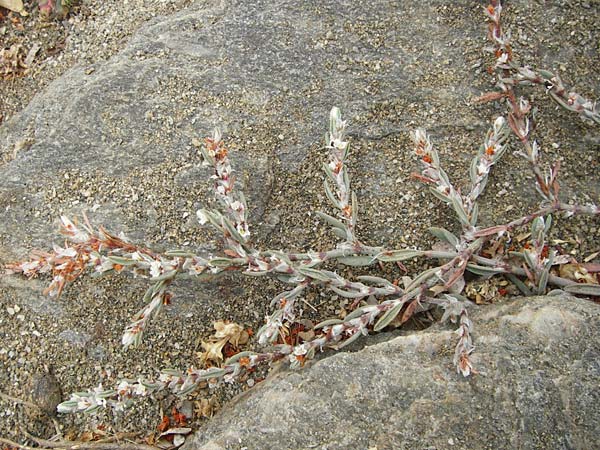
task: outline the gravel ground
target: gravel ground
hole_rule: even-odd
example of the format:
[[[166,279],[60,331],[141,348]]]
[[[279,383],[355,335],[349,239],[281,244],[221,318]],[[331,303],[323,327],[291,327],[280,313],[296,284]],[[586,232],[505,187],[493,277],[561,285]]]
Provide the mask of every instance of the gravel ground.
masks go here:
[[[212,333],[212,319],[227,318],[257,330],[266,311],[264,301],[280,292],[277,284],[268,280],[245,279],[242,286],[233,278],[208,285],[206,297],[223,295],[223,290],[232,290],[245,302],[243,308],[227,304],[216,305],[204,299],[173,304],[162,323],[147,334],[145,346],[136,352],[121,352],[120,333],[129,316],[136,312],[146,283],[114,276],[91,283],[77,281],[60,300],[70,304],[68,318],[60,304],[39,297],[31,287],[45,284],[45,279],[28,282],[11,277],[16,292],[2,299],[0,362],[5,365],[2,384],[11,396],[52,404],[53,397],[59,397],[54,379],[70,380],[60,398],[64,399],[72,386],[94,386],[100,378],[110,385],[117,379],[140,375],[153,376],[160,367],[189,365],[189,348],[198,349],[200,337],[205,339]],[[185,7],[190,1],[140,1],[106,2],[91,0],[76,8],[66,17],[43,21],[31,2],[25,2],[29,17],[20,17],[3,10],[0,32],[4,49],[18,44],[25,59],[33,46],[39,46],[26,75],[0,81],[0,122],[11,119],[39,91],[73,65],[88,65],[112,56],[141,24],[156,15],[167,14]],[[454,227],[452,218],[425,192],[406,185],[415,164],[409,154],[398,154],[397,148],[410,148],[409,136],[404,131],[374,138],[354,135],[350,164],[355,175],[353,186],[360,195],[371,192],[370,196],[361,200],[373,213],[358,229],[365,243],[426,246],[432,243],[425,231],[431,225]],[[307,220],[306,210],[326,210],[326,197],[320,193],[323,178],[318,169],[324,160],[322,152],[312,151],[292,175],[277,159],[273,164],[273,183],[265,231],[259,234],[259,244],[273,248],[328,248],[335,241],[314,216]],[[177,402],[167,395],[158,402],[142,401],[118,416],[107,412],[94,416],[61,416],[58,420],[59,431],[69,439],[84,439],[90,436],[138,431],[140,438],[149,436],[173,405],[183,410],[195,409],[193,428],[234,395],[245,390],[264,374],[256,373],[244,383],[216,392],[201,392],[189,403]],[[568,199],[600,202],[600,189],[597,176],[600,141],[597,129],[580,123],[545,99],[539,102],[540,113],[539,133],[543,135],[551,155],[576,132],[589,136],[590,152],[582,156],[572,152],[563,154],[563,181]],[[564,68],[579,91],[596,99],[599,95],[597,83],[600,61],[598,54],[598,21],[580,16],[581,9],[566,9],[559,21],[571,34],[576,53],[575,68]],[[533,200],[508,196],[532,181],[519,176],[527,167],[511,154],[504,177],[492,177],[481,220],[485,223],[503,222],[530,206]],[[403,99],[391,99],[356,120],[374,123],[387,120],[398,111],[414,111],[435,134],[443,155],[454,149],[469,148],[481,139],[479,131],[465,127],[458,139],[445,130],[446,124],[438,119],[434,110],[419,112],[420,104],[402,104]],[[0,399],[0,434],[24,442],[21,426],[46,439],[56,433],[52,418],[5,399]],[[564,239],[564,248],[580,259],[598,251],[599,220],[578,219],[563,223],[554,237]],[[514,28],[523,58],[539,59],[538,48],[549,48],[545,57],[553,67],[552,52],[561,47],[554,41],[531,45],[538,35],[514,18],[544,13],[539,7],[532,12],[514,11],[506,17]],[[155,173],[168,175],[154,181],[158,200],[167,209],[178,193],[159,189],[169,184],[169,174],[191,161],[175,161],[156,168]],[[339,299],[322,297],[318,292],[311,292],[305,300],[321,307],[319,315],[307,315],[314,319],[338,313],[343,306]],[[474,116],[492,117],[493,106],[457,105],[471,123]],[[482,41],[465,44],[465,51],[475,67],[482,66]],[[460,77],[460,73],[438,67],[423,76],[422,84],[435,85],[435,76]],[[88,334],[68,333],[48,341],[45,334],[64,329],[75,320]],[[467,158],[455,154],[448,172],[466,174]],[[137,297],[121,298],[120,287],[131,283],[139,287]],[[487,89],[489,79],[480,67],[482,83],[478,90]],[[446,14],[445,19],[460,27],[462,18]],[[190,237],[181,232],[171,238],[177,244]],[[113,192],[109,185],[95,187],[99,193]],[[54,193],[70,203],[69,191]],[[387,276],[398,277],[398,272],[388,268]],[[377,35],[378,30],[363,30],[367,35]],[[258,133],[273,134],[273,130],[254,130]],[[561,120],[576,125],[560,127]],[[71,173],[71,179],[78,180],[79,174]],[[464,184],[465,176],[454,178]],[[93,367],[81,367],[94,360]],[[300,208],[289,205],[308,205]]]

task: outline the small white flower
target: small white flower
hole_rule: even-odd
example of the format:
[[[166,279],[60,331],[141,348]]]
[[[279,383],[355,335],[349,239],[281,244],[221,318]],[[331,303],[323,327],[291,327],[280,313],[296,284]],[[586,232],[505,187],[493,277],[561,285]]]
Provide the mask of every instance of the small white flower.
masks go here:
[[[222,134],[220,130],[221,129],[215,128],[213,132],[213,141],[218,142],[220,142],[222,138]]]
[[[161,264],[159,261],[155,261],[151,263],[150,268],[150,274],[152,278],[156,278],[160,276],[161,274]]]
[[[55,245],[53,245],[53,249],[56,254],[56,256],[61,257],[66,257],[71,258],[76,256],[77,252],[74,248],[70,247],[63,248],[59,246]]]
[[[244,224],[238,224],[236,227],[237,230],[239,234],[243,237],[245,237],[249,235],[249,232],[247,226]]]
[[[496,63],[497,65],[501,65],[505,64],[508,60],[508,54],[504,52],[503,52],[499,58],[498,56]]]
[[[77,397],[77,408],[80,410],[84,410],[91,406],[91,403],[88,398],[82,397]]]
[[[484,175],[488,173],[489,171],[489,165],[487,164],[482,160],[478,165],[477,168],[477,172],[479,176]]]
[[[125,396],[129,394],[131,384],[125,380],[122,380],[118,385],[116,389],[118,394],[121,396]]]
[[[207,223],[209,219],[208,218],[208,217],[204,211],[205,210],[198,210],[196,213],[197,217],[201,226]]]
[[[311,346],[307,343],[303,343],[303,344],[296,346],[293,351],[293,355],[294,355],[298,356],[307,354],[308,351],[310,347]]]
[[[123,334],[122,339],[122,344],[124,347],[128,347],[135,342],[136,336],[137,335],[133,333],[128,331]]]
[[[505,125],[505,120],[503,116],[499,116],[494,122],[493,128],[494,130],[494,134],[496,134],[497,135]]]

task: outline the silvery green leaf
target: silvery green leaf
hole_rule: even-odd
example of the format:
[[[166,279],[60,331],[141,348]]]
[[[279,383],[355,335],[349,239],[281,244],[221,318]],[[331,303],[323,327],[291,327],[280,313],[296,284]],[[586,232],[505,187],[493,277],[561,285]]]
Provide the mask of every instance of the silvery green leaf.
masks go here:
[[[183,373],[181,371],[174,369],[164,369],[160,372],[166,375],[172,376],[180,378],[184,377]]]
[[[467,269],[468,271],[477,275],[489,277],[500,273],[504,273],[504,269],[485,266],[481,266],[473,263],[467,263]]]
[[[314,328],[315,330],[318,329],[328,326],[338,325],[339,324],[343,323],[343,321],[339,319],[328,319],[317,324]]]
[[[204,373],[198,376],[197,381],[206,380],[210,379],[211,378],[219,378],[223,377],[226,373],[225,369],[212,368],[214,369],[209,369]]]
[[[154,286],[152,286],[148,288],[144,294],[142,301],[145,304],[149,302],[154,294]]]
[[[439,267],[435,267],[424,271],[415,278],[409,284],[405,289],[407,292],[412,290],[420,285],[437,273],[440,269]]]
[[[537,291],[540,295],[544,293],[546,288],[549,276],[549,267],[545,267],[542,271],[540,275],[538,284]]]
[[[352,205],[352,216],[351,220],[353,225],[356,225],[357,221],[358,211],[358,203],[356,194],[353,190],[351,195]]]
[[[98,404],[94,405],[93,405],[87,408],[83,411],[86,414],[90,414],[100,409],[100,405],[96,405]]]
[[[251,276],[262,276],[266,275],[270,273],[269,271],[251,271],[247,270],[242,272],[243,274]]]
[[[339,350],[349,345],[364,335],[359,331],[357,332],[356,332],[350,337],[338,344],[332,345],[330,347],[336,350]]]
[[[92,396],[92,393],[90,392],[79,391],[74,393],[71,395],[84,398],[88,398]]]
[[[281,274],[277,273],[276,276],[277,280],[278,280],[284,283],[291,283],[294,277],[293,275],[285,274]]]
[[[452,206],[456,213],[459,219],[463,225],[470,226],[471,224],[465,211],[462,202],[462,200],[457,192],[450,198]]]
[[[406,300],[400,301],[390,309],[384,313],[382,317],[375,323],[374,327],[374,331],[380,331],[390,324],[397,316],[400,312]]]
[[[342,159],[342,161],[344,161],[346,160],[349,153],[350,146],[350,142],[349,144],[348,142],[343,152]]]
[[[495,163],[505,154],[507,147],[506,145],[501,145],[497,150],[493,156],[493,162]],[[501,139],[504,140],[505,138]]]
[[[562,100],[554,91],[550,90],[548,92],[552,99],[561,106],[568,110],[573,112],[577,112],[577,110],[573,108],[573,107]]]
[[[329,178],[335,183],[336,181],[336,177],[331,169],[328,164],[324,163],[323,164],[323,169]]]
[[[341,230],[345,230],[346,226],[339,220],[325,213],[318,211],[315,213],[322,219],[332,226]]]
[[[348,173],[345,169],[343,172],[343,178],[344,186],[346,186],[347,190],[350,190],[350,181]]]
[[[439,154],[438,153],[436,150],[432,150],[431,152],[431,156],[433,161],[433,166],[439,168],[440,166]],[[440,169],[440,175],[442,175],[443,170]]]
[[[545,217],[545,221],[544,232],[545,234],[549,233],[550,229],[552,225],[552,215],[548,215],[546,216]]]
[[[228,267],[232,265],[233,261],[231,258],[221,257],[217,257],[213,258],[208,261],[210,265],[217,267]]]
[[[244,217],[247,217],[247,210],[248,212],[247,202],[244,194],[243,191],[239,190],[240,191],[237,191],[239,198],[239,200],[242,204],[244,208]]]
[[[476,182],[478,178],[477,171],[477,167],[479,160],[479,155],[478,155],[471,160],[470,170],[470,174],[471,182],[474,183]],[[483,150],[485,150],[484,146],[482,146]]]
[[[348,266],[367,266],[372,264],[378,260],[375,257],[366,255],[360,255],[356,256],[353,256],[338,258],[337,261]]]
[[[244,357],[248,357],[256,354],[255,352],[249,351],[245,351],[236,354],[225,360],[224,365],[228,365],[232,364],[236,362],[241,358]]]
[[[214,159],[211,157],[203,146],[199,147],[199,149],[204,159],[206,161],[212,165],[214,165]]]
[[[532,221],[531,230],[531,234],[533,238],[537,238],[539,234],[544,232],[545,228],[545,223],[543,217],[537,217]]]
[[[314,279],[326,282],[331,280],[331,278],[321,271],[314,269],[313,269],[306,267],[300,266],[295,269],[301,274]]]
[[[111,255],[106,258],[114,264],[125,266],[135,265],[138,261],[117,256],[113,256]]]
[[[588,284],[580,283],[576,283],[563,287],[563,290],[569,293],[582,295],[595,296],[600,296],[600,285],[596,284],[586,283]]]
[[[371,306],[362,306],[349,313],[349,314],[345,316],[344,321],[344,322],[348,322],[353,319],[357,318],[363,315],[366,307],[367,308]]]
[[[551,79],[554,77],[554,74],[547,70],[541,69],[537,71],[544,77],[550,80]]]
[[[197,389],[199,387],[195,384],[192,384],[188,386],[187,387],[176,392],[176,395],[181,396],[185,396],[191,393]]]
[[[474,226],[476,225],[479,213],[479,206],[477,202],[473,203],[473,208],[471,214],[471,225]],[[487,176],[485,180],[486,181],[483,181],[481,187],[482,185],[483,188],[487,181]]]
[[[421,256],[425,253],[419,250],[404,249],[402,250],[398,250],[388,251],[377,255],[377,260],[384,262],[393,262],[402,261],[415,258]]]
[[[436,197],[446,203],[449,203],[450,201],[450,197],[440,192],[440,191],[433,187],[429,187],[431,193]]]
[[[330,134],[334,134],[336,131],[336,127],[337,123],[341,120],[341,112],[339,108],[334,106],[331,110],[330,113],[330,122],[329,124]]]
[[[529,251],[525,251],[523,254],[525,261],[531,269],[535,272],[536,270],[536,262],[532,257]]]
[[[361,281],[368,282],[375,284],[377,284],[383,286],[389,286],[393,284],[388,280],[383,278],[382,278],[374,276],[358,276],[357,279]]]
[[[56,409],[58,413],[68,413],[72,412],[77,409],[78,401],[76,400],[68,400],[70,401],[66,401],[59,404]]]
[[[117,391],[115,390],[106,390],[99,393],[96,393],[96,397],[104,399],[109,398],[115,396],[117,393]]]
[[[332,232],[339,238],[345,240],[349,239],[348,238],[347,232],[338,228],[331,228]]]
[[[165,256],[174,257],[191,257],[197,256],[192,252],[184,250],[170,250],[166,252],[165,251]]]
[[[289,266],[291,266],[293,265],[291,261],[285,253],[278,251],[271,251],[269,254],[274,256],[278,258],[280,260],[284,262]]]
[[[335,197],[331,189],[327,180],[324,180],[324,186],[326,194],[329,199],[336,208],[340,208],[340,204],[338,200]]]
[[[176,270],[170,270],[157,277],[153,277],[152,280],[155,281],[161,281],[173,279],[176,275],[178,271]]]
[[[157,383],[152,383],[145,380],[139,380],[140,384],[146,388],[146,389],[153,390],[159,389],[161,386],[161,384]]]
[[[341,289],[334,286],[330,286],[330,289],[341,296],[347,298],[351,298],[355,299],[358,298],[362,298],[370,294],[366,294],[362,292],[358,291],[359,292],[346,291]]]
[[[222,222],[222,216],[219,212],[215,211],[211,211],[205,210],[204,212],[210,223],[215,227],[220,230],[222,227],[221,220]]]
[[[297,292],[296,294],[291,296],[292,297],[287,297],[291,294],[289,293],[291,292],[285,291],[277,295],[271,300],[270,305],[272,307],[280,301],[281,299],[286,298],[288,299],[297,297]],[[276,314],[279,312],[277,310]]]
[[[506,276],[522,293],[526,296],[531,296],[532,294],[531,290],[516,276],[512,274],[507,274]]]
[[[444,170],[440,168],[439,171],[440,178],[444,183],[444,184],[448,186],[452,186],[452,184],[447,174]],[[438,162],[439,164],[439,161]]]
[[[453,247],[455,247],[459,244],[459,240],[454,234],[447,230],[443,228],[439,227],[430,227],[428,230],[430,233],[439,239],[449,244]]]
[[[245,238],[241,236],[241,235],[229,220],[224,217],[222,219],[222,223],[224,227],[236,241],[240,243],[244,243],[246,240]]]

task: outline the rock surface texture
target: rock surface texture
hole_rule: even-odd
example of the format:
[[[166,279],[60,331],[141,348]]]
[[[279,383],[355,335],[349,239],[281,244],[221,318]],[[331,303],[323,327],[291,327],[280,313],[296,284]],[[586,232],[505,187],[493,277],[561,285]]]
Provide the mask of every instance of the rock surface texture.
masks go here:
[[[53,248],[59,215],[77,216],[86,211],[92,222],[159,251],[182,248],[203,254],[219,252],[215,236],[197,223],[196,209],[213,206],[211,172],[202,164],[195,144],[221,126],[240,188],[244,189],[250,210],[250,226],[258,249],[319,251],[336,247],[335,237],[313,212],[319,210],[333,214],[323,189],[324,135],[331,106],[338,106],[349,123],[350,154],[348,163],[359,205],[358,237],[367,244],[401,248],[430,248],[429,226],[460,227],[452,213],[410,176],[418,167],[408,132],[420,126],[429,130],[451,180],[463,188],[469,181],[469,164],[494,119],[506,110],[500,103],[475,104],[472,99],[494,89],[482,2],[437,0],[424,2],[343,0],[289,1],[205,0],[167,17],[156,17],[142,26],[116,55],[107,60],[69,70],[0,127],[0,264],[25,258],[32,248]],[[598,374],[598,305],[566,297],[547,297],[483,307],[473,314],[476,330],[474,359],[483,374],[464,380],[451,367],[455,334],[440,325],[351,353],[336,354],[302,371],[277,375],[227,408],[186,445],[188,449],[246,448],[357,448],[591,448],[600,441]],[[213,334],[212,321],[227,319],[257,330],[271,311],[269,301],[286,288],[274,280],[231,274],[202,284],[187,280],[173,283],[173,303],[152,323],[140,349],[123,351],[121,332],[140,309],[147,281],[114,274],[98,280],[84,277],[67,287],[61,299],[49,299],[42,294],[50,279],[29,280],[0,275],[0,390],[25,399],[34,374],[51,365],[64,395],[97,386],[115,386],[121,378],[156,377],[159,369],[199,366],[200,341]],[[517,0],[506,6],[505,24],[514,37],[515,52],[526,64],[554,70],[585,97],[598,98],[600,10],[590,2]],[[525,92],[538,109],[536,134],[547,162],[561,160],[561,196],[566,201],[600,203],[599,130],[554,105],[540,89]],[[516,139],[494,170],[480,204],[480,226],[503,224],[535,209],[539,202],[527,162],[513,153],[520,148]],[[96,420],[116,431],[151,433],[170,406],[141,401],[121,416],[102,411]],[[598,251],[598,219],[559,220],[553,235],[580,258]],[[316,322],[340,313],[340,299],[329,291],[307,292],[305,316]],[[0,399],[0,434],[13,435],[26,420],[15,405]],[[87,416],[59,416],[60,425],[79,436],[90,428]],[[243,391],[248,385],[228,385],[218,404]],[[403,275],[391,263],[380,274],[394,281]],[[334,267],[352,279],[360,272]]]
[[[280,373],[234,401],[197,433],[186,445],[185,450],[250,449],[490,449],[587,449],[596,447],[600,433],[600,392],[597,387],[600,374],[600,317],[597,304],[564,295],[524,298],[491,308],[482,308],[472,313],[477,326],[477,348],[474,359],[480,374],[466,380],[456,373],[449,361],[455,334],[438,325],[416,334],[402,336],[352,352],[336,354],[317,362],[299,372]]]

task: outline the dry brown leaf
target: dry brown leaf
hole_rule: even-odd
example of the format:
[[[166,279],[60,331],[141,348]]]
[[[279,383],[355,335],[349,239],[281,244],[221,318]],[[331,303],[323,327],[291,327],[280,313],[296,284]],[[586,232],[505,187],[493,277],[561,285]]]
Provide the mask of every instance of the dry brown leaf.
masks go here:
[[[220,364],[223,360],[223,356],[222,352],[224,345],[228,342],[228,338],[224,338],[220,340],[215,342],[208,342],[202,341],[201,344],[204,351],[200,356],[200,358],[204,363],[209,362]]]
[[[559,267],[559,273],[560,277],[565,278],[581,283],[586,283],[597,284],[596,278],[591,274],[590,274],[586,268],[579,264],[564,264]]]
[[[216,321],[213,325],[216,331],[214,337],[218,339],[224,339],[236,347],[238,347],[247,343],[249,339],[249,335],[247,331],[241,326],[235,323],[231,323],[224,321]]]
[[[315,337],[315,333],[313,329],[305,331],[298,332],[297,336],[304,342],[310,341]]]
[[[210,399],[202,398],[194,402],[195,410],[196,414],[201,417],[208,418],[212,417],[218,404],[217,405],[216,397],[212,396]]]
[[[16,12],[20,13],[24,11],[24,6],[22,0],[0,0],[0,6],[10,10]]]
[[[0,78],[9,79],[26,74],[27,68],[23,60],[24,58],[24,53],[22,47],[19,45],[13,45],[9,48],[0,50]]]

